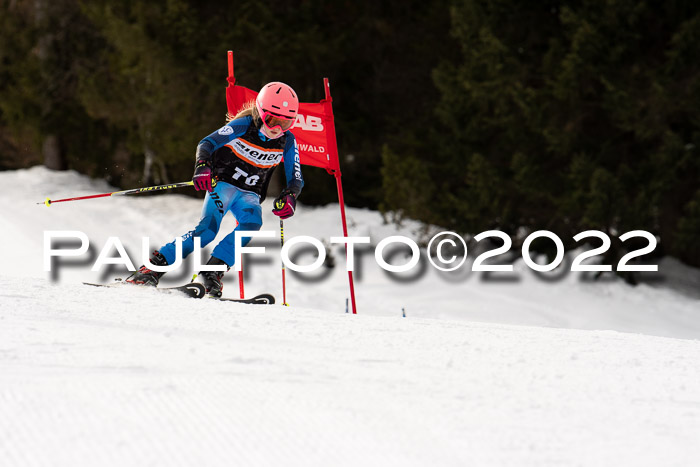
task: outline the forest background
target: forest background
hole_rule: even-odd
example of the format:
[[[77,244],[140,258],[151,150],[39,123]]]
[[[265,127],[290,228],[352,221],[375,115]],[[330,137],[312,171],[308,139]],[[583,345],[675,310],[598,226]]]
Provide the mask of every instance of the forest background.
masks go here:
[[[235,53],[237,83],[255,90],[273,79],[289,83],[306,103],[323,99],[322,77],[330,78],[346,199],[350,206],[381,209],[390,221],[411,218],[469,235],[496,228],[513,236],[516,247],[526,233],[543,228],[557,233],[569,248],[580,246],[570,237],[588,229],[602,230],[614,239],[609,257],[640,246],[616,238],[629,230],[646,229],[659,237],[658,255],[671,254],[691,265],[700,267],[700,3],[695,1],[649,1],[603,0],[522,2],[513,0],[355,1],[290,0],[278,3],[249,0],[222,2],[179,0],[154,1],[0,0],[0,171],[42,164],[56,170],[74,169],[124,189],[191,179],[196,143],[225,122],[226,50]],[[337,201],[334,182],[323,170],[307,167],[303,203],[313,205]],[[551,254],[545,241],[538,248]]]

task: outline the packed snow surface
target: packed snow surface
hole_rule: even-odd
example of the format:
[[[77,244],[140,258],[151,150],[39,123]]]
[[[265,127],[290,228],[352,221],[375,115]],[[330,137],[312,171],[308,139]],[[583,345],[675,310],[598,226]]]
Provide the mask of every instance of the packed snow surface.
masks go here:
[[[179,194],[143,197],[118,197],[45,206],[34,204],[43,200],[113,191],[113,187],[72,173],[33,169],[0,173],[0,253],[4,267],[0,278],[0,466],[151,465],[507,465],[695,466],[700,456],[700,311],[698,272],[669,258],[660,264],[659,279],[633,288],[616,279],[593,282],[571,272],[546,281],[515,261],[515,272],[495,280],[462,271],[443,275],[429,267],[418,277],[392,278],[377,266],[371,253],[361,255],[356,278],[359,315],[346,314],[347,280],[342,251],[331,247],[337,267],[305,275],[287,272],[287,307],[240,305],[123,287],[98,288],[81,285],[81,281],[106,282],[127,272],[121,266],[104,273],[89,270],[109,237],[119,237],[136,266],[141,264],[141,237],[149,236],[153,248],[194,227],[202,202]],[[246,296],[269,291],[281,301],[279,240],[254,241],[270,252],[246,260]],[[338,205],[319,208],[302,207],[285,225],[285,238],[308,234],[324,240],[340,235]],[[43,271],[45,230],[84,231],[92,247],[84,257],[59,261],[52,272]],[[386,225],[375,211],[348,209],[350,235],[369,235],[374,245],[391,234],[417,238],[421,225],[409,223],[402,228]],[[238,296],[237,274],[227,274],[225,296]],[[171,285],[188,281],[190,262],[171,275]],[[265,201],[264,229],[277,230],[278,222]],[[302,255],[298,262],[311,263],[312,255]],[[221,230],[234,228],[230,218]]]

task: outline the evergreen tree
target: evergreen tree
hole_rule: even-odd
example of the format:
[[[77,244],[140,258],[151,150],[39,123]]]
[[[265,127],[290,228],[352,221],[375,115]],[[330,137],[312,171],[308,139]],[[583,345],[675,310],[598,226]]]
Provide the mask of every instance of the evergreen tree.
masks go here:
[[[80,100],[93,118],[102,119],[121,131],[130,152],[143,155],[143,170],[140,184],[167,183],[171,181],[168,171],[169,165],[191,160],[198,138],[203,137],[197,131],[201,125],[192,116],[197,114],[197,80],[193,70],[177,59],[178,46],[186,44],[195,37],[184,22],[190,16],[184,3],[173,0],[168,2],[165,8],[148,2],[131,2],[120,4],[90,2],[83,7],[84,13],[99,30],[103,47],[100,59],[86,64],[80,75]],[[185,37],[170,37],[172,23],[177,23],[177,30]]]
[[[427,204],[443,217],[442,225],[464,232],[477,232],[496,227],[512,234],[520,228],[554,230],[571,247],[571,236],[583,230],[598,229],[612,235],[643,228],[661,236],[661,250],[669,248],[690,264],[700,264],[697,252],[687,247],[687,233],[694,229],[697,212],[693,201],[700,177],[697,145],[700,111],[695,104],[700,86],[700,71],[693,57],[700,56],[698,39],[700,7],[686,2],[643,2],[619,0],[570,2],[541,2],[535,5],[505,0],[486,2],[463,0],[455,3],[451,11],[453,36],[462,51],[459,60],[445,60],[435,71],[435,82],[443,95],[435,111],[442,127],[431,143],[438,148],[437,157],[423,162],[432,189],[442,194]],[[407,214],[423,219],[428,206],[416,205]],[[387,195],[386,210],[400,207]],[[395,174],[389,159],[384,174]],[[412,178],[426,184],[424,173]],[[385,177],[386,188],[395,183]]]
[[[74,2],[63,0],[49,2],[41,0],[35,2],[21,1],[2,4],[0,35],[0,58],[3,64],[0,91],[3,97],[0,101],[1,121],[11,129],[17,146],[32,148],[31,153],[41,153],[45,166],[55,169],[65,169],[68,165],[77,166],[83,165],[84,171],[89,171],[84,160],[96,161],[87,150],[90,142],[98,149],[103,142],[99,122],[93,122],[85,113],[76,98],[79,61],[74,58],[91,56],[97,52],[92,46],[95,33],[83,19]]]

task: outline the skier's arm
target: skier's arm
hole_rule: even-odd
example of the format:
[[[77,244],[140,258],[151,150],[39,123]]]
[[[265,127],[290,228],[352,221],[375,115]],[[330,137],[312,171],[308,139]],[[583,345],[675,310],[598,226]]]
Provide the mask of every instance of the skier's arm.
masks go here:
[[[283,154],[283,160],[287,185],[273,204],[273,213],[282,219],[286,219],[294,215],[296,205],[296,201],[304,185],[298,149],[294,136],[290,133],[287,138]]]
[[[233,120],[215,132],[201,140],[197,147],[196,154],[196,165],[205,164],[212,168],[213,164],[213,155],[215,151],[237,138],[245,134],[252,120],[250,116]]]
[[[288,134],[283,156],[283,160],[287,185],[283,192],[293,194],[294,198],[298,198],[304,185],[303,175],[302,177],[300,159],[297,145],[295,137],[291,134]]]

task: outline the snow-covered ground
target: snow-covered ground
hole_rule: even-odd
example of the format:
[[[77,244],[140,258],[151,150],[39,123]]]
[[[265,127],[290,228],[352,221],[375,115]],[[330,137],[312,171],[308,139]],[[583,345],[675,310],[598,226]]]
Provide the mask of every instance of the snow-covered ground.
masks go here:
[[[362,256],[356,278],[359,315],[344,314],[348,286],[341,250],[334,249],[336,267],[315,281],[288,273],[287,306],[261,307],[182,298],[148,290],[86,287],[80,281],[105,282],[122,270],[103,275],[89,269],[109,237],[119,237],[135,263],[140,264],[141,237],[150,235],[153,248],[190,229],[198,217],[201,202],[181,195],[112,198],[44,206],[34,204],[46,199],[113,191],[108,185],[69,172],[58,173],[39,168],[0,173],[0,283],[0,465],[636,465],[696,465],[700,456],[700,273],[669,258],[659,265],[663,280],[633,288],[616,279],[593,283],[572,272],[556,280],[542,280],[518,261],[508,280],[488,280],[471,273],[440,274],[430,267],[417,280],[396,281],[377,266],[371,254]],[[53,274],[43,271],[43,234],[49,230],[78,230],[87,233],[93,250],[83,257],[60,264]],[[300,207],[296,216],[285,223],[285,236],[311,235],[325,240],[340,235],[338,205],[319,208]],[[268,247],[269,254],[247,262],[246,295],[270,292],[281,298],[278,240],[255,243]],[[408,223],[403,229],[384,224],[376,211],[349,209],[350,235],[369,235],[375,245],[386,236],[398,234],[416,238],[420,225]],[[234,298],[239,293],[235,274],[228,273],[225,294]],[[265,202],[265,229],[275,230],[278,223]],[[172,284],[188,280],[186,271],[170,274]],[[234,227],[230,218],[222,230]]]

